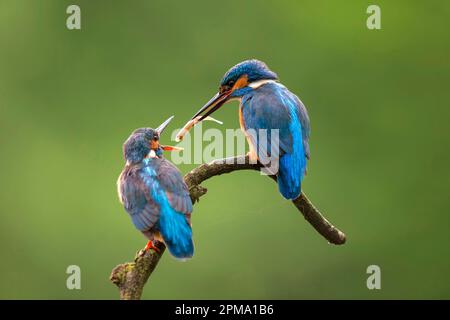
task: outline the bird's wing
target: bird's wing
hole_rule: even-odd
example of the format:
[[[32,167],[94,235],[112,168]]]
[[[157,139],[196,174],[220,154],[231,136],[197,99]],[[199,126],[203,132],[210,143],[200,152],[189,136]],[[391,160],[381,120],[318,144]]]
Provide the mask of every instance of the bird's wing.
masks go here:
[[[159,183],[165,192],[166,196],[169,201],[170,205],[173,209],[179,213],[182,213],[186,215],[190,215],[192,211],[192,203],[188,189],[179,170],[172,163],[165,159],[162,159],[160,165],[158,169],[157,175]]]
[[[139,168],[134,167],[132,168],[127,168],[124,170],[119,178],[118,184],[119,194],[125,209],[130,215],[134,224],[138,230],[143,231],[151,229],[158,221],[160,217],[160,209],[158,204],[152,199],[150,191],[152,187],[151,183],[145,182],[142,178]]]
[[[297,106],[299,119],[301,124],[302,132],[302,136],[303,146],[306,158],[310,160],[310,149],[309,144],[310,130],[310,120],[306,108],[300,99],[294,94],[290,92],[289,93],[289,94],[295,105]]]
[[[257,152],[258,157],[269,173],[278,175],[278,182],[279,190],[286,199],[294,199],[301,193],[301,182],[306,171],[306,161],[309,156],[309,147],[308,143],[309,133],[309,121],[306,109],[297,97],[280,84],[268,84],[258,89],[251,97],[242,101],[242,120],[249,142]],[[278,139],[275,138],[273,129],[278,129]]]
[[[178,258],[191,258],[194,252],[194,244],[192,238],[192,230],[190,220],[192,209],[192,204],[187,187],[178,169],[171,163],[167,160],[158,158],[159,164],[156,170],[157,174],[157,179],[159,187],[158,197],[161,204],[161,217],[159,223],[161,234],[171,254]]]
[[[277,84],[270,84],[257,90],[250,98],[242,102],[241,110],[242,114],[244,127],[247,132],[253,132],[253,134],[248,134],[249,139],[257,152],[259,160],[264,163],[268,163],[269,160],[276,161],[279,157],[285,153],[289,154],[293,153],[294,138],[301,137],[305,151],[305,156],[309,158],[309,148],[308,144],[309,134],[309,120],[306,109],[299,99],[293,94],[288,91],[284,86]],[[278,140],[272,138],[272,129],[278,129]],[[277,152],[277,141],[279,148],[279,153],[272,154],[271,150],[273,141],[275,144],[272,148]]]

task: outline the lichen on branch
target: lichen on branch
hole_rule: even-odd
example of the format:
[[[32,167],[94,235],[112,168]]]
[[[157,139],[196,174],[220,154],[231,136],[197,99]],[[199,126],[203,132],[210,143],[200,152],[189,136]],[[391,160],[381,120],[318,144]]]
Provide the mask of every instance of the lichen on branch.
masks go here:
[[[156,267],[165,250],[165,245],[160,242],[155,244],[159,252],[152,249],[145,251],[141,250],[136,255],[134,262],[120,264],[113,269],[109,279],[119,288],[121,300],[140,300],[145,284]],[[241,170],[261,170],[261,164],[257,163],[250,163],[248,156],[238,156],[230,158],[216,160],[210,163],[201,165],[195,168],[184,176],[184,180],[188,187],[193,204],[198,202],[200,198],[208,192],[207,188],[202,187],[201,183],[209,178],[223,174]],[[344,244],[346,240],[345,234],[330,223],[311,202],[303,192],[299,197],[292,201],[298,210],[302,213],[304,217],[313,227],[321,235],[331,244],[340,245]],[[271,178],[276,181],[276,176],[268,176]]]

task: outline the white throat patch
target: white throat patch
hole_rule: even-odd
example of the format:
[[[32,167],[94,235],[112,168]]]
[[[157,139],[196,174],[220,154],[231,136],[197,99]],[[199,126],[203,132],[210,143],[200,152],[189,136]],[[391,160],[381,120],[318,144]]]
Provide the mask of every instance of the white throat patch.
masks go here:
[[[276,81],[274,80],[264,79],[266,80],[261,80],[253,82],[248,84],[248,86],[254,89],[256,89],[260,87],[265,84],[270,83],[276,83]]]

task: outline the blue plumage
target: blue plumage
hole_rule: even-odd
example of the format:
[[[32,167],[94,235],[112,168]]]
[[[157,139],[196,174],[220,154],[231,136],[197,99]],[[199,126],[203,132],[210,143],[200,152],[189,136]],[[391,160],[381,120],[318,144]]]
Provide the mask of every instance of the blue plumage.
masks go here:
[[[277,74],[269,69],[267,67],[264,62],[254,59],[244,61],[236,65],[226,72],[221,81],[220,85],[224,86],[228,85],[231,80],[234,84],[242,75],[246,75],[249,83],[263,79],[270,80],[274,80],[278,79]]]
[[[300,106],[301,102],[281,84],[273,82],[269,82],[243,95],[241,106],[242,119],[241,124],[244,132],[251,132],[247,135],[249,143],[256,151],[258,159],[265,165],[272,160],[270,172],[278,175],[279,192],[287,199],[294,199],[300,195],[302,179],[306,170],[306,158],[305,145],[309,148],[307,139],[303,139],[303,132]],[[272,140],[279,143],[274,149],[277,153],[272,152]],[[273,136],[274,130],[278,130],[278,141]],[[309,133],[304,136],[309,136]]]
[[[192,229],[185,216],[181,214],[172,208],[164,194],[160,194],[161,198],[161,217],[159,223],[161,234],[171,254],[178,258],[188,258],[193,256],[194,250],[194,246],[192,238]]]
[[[157,240],[164,242],[173,256],[182,259],[193,257],[194,249],[190,219],[192,211],[192,204],[187,187],[178,169],[171,163],[162,157],[162,151],[164,147],[159,144],[159,132],[149,128],[135,130],[124,144],[124,152],[127,163],[118,180],[119,197],[125,209],[130,215],[133,223],[150,241]]]
[[[217,110],[228,101],[236,98],[240,100],[240,123],[250,145],[250,157],[259,160],[270,174],[277,175],[278,184],[280,193],[287,199],[295,199],[301,194],[301,184],[306,171],[307,160],[310,156],[309,140],[310,132],[310,123],[306,108],[296,95],[292,93],[284,86],[278,82],[278,76],[268,68],[265,63],[254,59],[239,63],[226,72],[221,81],[219,92],[193,116],[193,120],[197,122],[202,120]]]
[[[301,185],[306,169],[306,154],[304,150],[304,143],[302,139],[302,133],[304,130],[301,125],[299,107],[295,100],[288,97],[292,94],[284,88],[278,94],[281,98],[282,101],[287,108],[290,115],[289,132],[292,138],[292,147],[290,151],[281,155],[279,163],[278,184],[280,193],[287,199],[295,199],[301,194]],[[309,146],[308,141],[305,141],[305,145]]]

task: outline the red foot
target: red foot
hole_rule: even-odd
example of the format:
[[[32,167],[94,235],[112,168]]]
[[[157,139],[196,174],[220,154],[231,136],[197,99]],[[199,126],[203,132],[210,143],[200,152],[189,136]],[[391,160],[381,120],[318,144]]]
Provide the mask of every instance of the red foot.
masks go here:
[[[158,253],[161,253],[160,249],[155,246],[153,242],[154,241],[149,240],[144,249],[145,251],[149,251],[147,250],[152,249]]]

